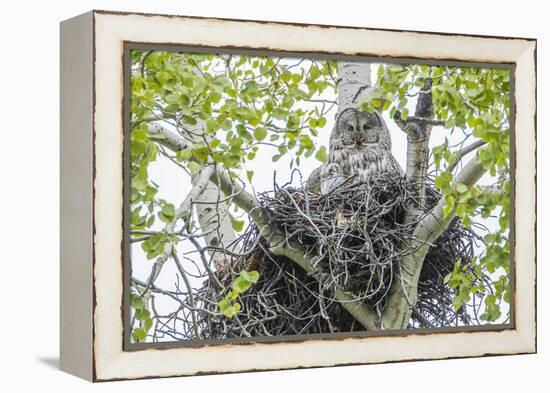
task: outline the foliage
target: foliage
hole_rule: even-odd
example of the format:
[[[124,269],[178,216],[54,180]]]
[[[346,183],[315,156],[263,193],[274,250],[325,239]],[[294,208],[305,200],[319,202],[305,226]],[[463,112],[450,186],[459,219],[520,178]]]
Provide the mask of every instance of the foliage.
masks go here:
[[[231,288],[227,293],[223,299],[218,302],[218,306],[220,311],[225,317],[230,318],[238,314],[241,309],[241,305],[238,301],[239,296],[247,292],[253,284],[257,283],[260,274],[256,271],[241,270],[240,273],[231,284]]]
[[[337,69],[335,61],[248,56],[133,50],[131,54],[131,105],[130,176],[131,230],[149,260],[159,257],[169,244],[177,244],[183,231],[178,234],[153,228],[182,220],[188,234],[193,228],[194,220],[190,211],[177,218],[174,204],[159,197],[159,188],[149,176],[150,165],[161,157],[170,160],[188,174],[195,174],[208,163],[216,163],[234,178],[252,184],[260,150],[269,151],[273,162],[289,156],[291,169],[298,167],[304,159],[309,158],[328,162],[328,148],[318,143],[318,134],[327,124],[327,115],[337,106],[334,97],[337,92]],[[504,69],[406,64],[378,65],[377,79],[370,97],[362,106],[362,110],[386,112],[391,118],[398,117],[404,121],[415,116],[414,109],[421,89],[430,78],[435,120],[442,125],[436,131],[449,136],[443,143],[431,148],[430,175],[446,203],[444,210],[447,216],[457,215],[464,226],[475,229],[477,217],[497,221],[498,229],[485,235],[480,253],[467,265],[457,260],[452,271],[445,278],[445,283],[457,293],[452,302],[456,310],[476,296],[483,298],[485,305],[481,319],[490,322],[500,320],[510,300],[510,72]],[[494,182],[493,187],[455,183],[454,179],[461,166],[462,149],[475,140],[484,142],[475,155]],[[215,303],[224,317],[231,318],[241,311],[239,299],[258,279],[256,270],[241,270],[224,296]],[[190,143],[175,153],[162,148],[162,137],[149,131],[149,126],[160,121]],[[136,342],[147,336],[150,315],[146,309],[132,306],[142,319],[141,326],[133,331]],[[235,232],[243,232],[246,223],[232,214],[228,216]],[[471,275],[492,277],[492,282],[479,286]],[[457,135],[463,135],[461,144],[453,144]]]
[[[159,120],[169,123],[182,135],[188,135],[199,122],[204,125],[205,134],[193,141],[192,148],[183,148],[170,158],[179,164],[189,173],[196,173],[206,162],[215,162],[229,170],[235,178],[245,171],[249,183],[254,175],[253,163],[259,148],[271,148],[273,163],[288,154],[293,157],[290,163],[291,167],[299,165],[301,157],[313,156],[324,163],[328,158],[326,146],[317,146],[314,142],[319,130],[326,125],[326,115],[336,102],[328,102],[312,109],[305,109],[301,103],[322,98],[323,92],[336,89],[335,63],[327,61],[308,61],[308,67],[298,67],[304,60],[291,61],[266,57],[179,53],[133,50],[131,54],[131,135],[130,148],[131,198],[131,223],[133,231],[150,229],[157,220],[168,222],[173,218],[173,206],[157,198],[158,186],[149,180],[149,165],[161,155],[169,155],[157,145],[159,136],[147,133],[147,124]],[[169,238],[166,234],[152,239],[143,245],[149,259],[158,257]],[[240,232],[245,223],[232,217],[234,229]]]
[[[140,326],[132,330],[132,336],[135,342],[140,342],[145,341],[148,332],[153,325],[153,320],[152,320],[150,311],[147,309],[146,304],[141,296],[137,293],[133,292],[130,297],[130,305],[134,312],[134,316],[136,320],[140,322]]]
[[[183,131],[193,127],[200,121],[204,122],[206,135],[203,139],[196,141],[192,149],[184,149],[175,156],[184,166],[190,162],[206,163],[209,158],[228,169],[239,170],[245,162],[253,161],[259,148],[265,146],[274,150],[273,161],[277,161],[283,154],[291,154],[294,158],[291,165],[299,164],[300,156],[308,157],[320,151],[317,155],[320,160],[326,160],[325,147],[315,147],[314,138],[326,122],[325,116],[333,102],[311,109],[305,109],[301,103],[321,98],[324,91],[330,88],[336,90],[335,63],[326,61],[309,61],[309,67],[297,67],[302,61],[288,61],[266,57],[243,56],[132,51],[133,70],[131,84],[132,146],[134,170],[140,180],[146,180],[146,171],[138,171],[145,165],[156,158],[157,149],[152,146],[145,130],[144,123],[160,119],[169,121],[178,129]]]
[[[436,170],[435,184],[446,200],[444,211],[446,216],[453,214],[461,217],[463,225],[470,226],[478,214],[484,219],[497,214],[499,230],[488,234],[482,239],[485,246],[482,254],[477,260],[477,271],[500,274],[492,286],[479,288],[470,284],[471,279],[459,269],[453,273],[452,287],[459,286],[460,292],[455,299],[456,309],[461,303],[469,301],[471,295],[482,291],[485,295],[486,312],[480,317],[487,321],[496,321],[500,316],[500,302],[509,303],[510,245],[508,238],[510,221],[510,72],[503,69],[416,65],[390,65],[378,67],[378,77],[372,96],[363,105],[363,109],[369,111],[375,110],[388,111],[391,117],[398,115],[404,120],[413,115],[409,111],[411,97],[417,97],[427,78],[432,79],[433,106],[436,120],[444,122],[444,128],[450,133],[462,132],[464,136],[462,143],[451,147],[446,137],[444,144],[432,148],[433,164]],[[486,143],[478,150],[477,158],[496,181],[494,187],[489,190],[479,185],[469,187],[461,183],[452,186],[454,178],[453,170],[457,168],[461,149],[474,137]]]

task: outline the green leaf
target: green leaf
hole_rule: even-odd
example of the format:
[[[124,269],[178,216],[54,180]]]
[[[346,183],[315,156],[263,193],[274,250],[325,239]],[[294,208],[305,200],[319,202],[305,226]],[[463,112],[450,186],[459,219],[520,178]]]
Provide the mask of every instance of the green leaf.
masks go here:
[[[166,223],[171,223],[174,219],[175,214],[175,210],[174,205],[167,203],[162,206],[161,210],[158,215],[161,221],[165,222]]]
[[[293,130],[298,128],[300,124],[301,117],[300,116],[296,114],[292,114],[292,115],[288,117],[287,123],[286,125],[288,129]]]
[[[443,214],[445,218],[449,216],[452,212],[455,207],[455,202],[456,202],[455,198],[451,195],[447,195],[445,198],[445,203],[443,209]]]
[[[219,301],[218,304],[219,307],[221,312],[223,312],[229,307],[229,303],[227,299],[231,297],[230,296],[226,296],[226,299]]]
[[[132,293],[130,299],[130,304],[132,308],[136,309],[140,309],[144,307],[144,303],[142,298],[138,295],[134,293]]]
[[[457,204],[455,212],[458,216],[462,217],[464,216],[466,212],[466,208],[465,204],[461,203]]]
[[[316,66],[312,66],[310,70],[309,76],[313,79],[317,79],[320,75],[321,77],[321,73],[318,67]]]
[[[193,161],[189,161],[187,165],[192,174],[195,174],[201,171],[203,166],[198,163]]]
[[[190,149],[183,149],[176,152],[176,159],[178,162],[187,161],[192,157],[192,150]]]
[[[259,273],[256,271],[249,271],[243,270],[240,272],[240,276],[248,282],[252,284],[254,284],[258,281],[259,277]]]
[[[261,127],[257,127],[254,131],[254,138],[259,141],[263,141],[266,137],[267,135],[267,131],[265,128]]]
[[[499,305],[496,303],[497,299],[498,298],[494,295],[490,295],[485,298],[485,311],[480,317],[481,319],[489,321],[494,321],[496,320],[500,317],[501,313]]]
[[[289,72],[285,72],[281,75],[280,79],[284,82],[289,82],[291,79],[292,78],[292,74]]]
[[[321,146],[317,151],[315,155],[315,158],[320,161],[324,163],[328,162],[328,155],[327,150],[325,146]]]
[[[144,308],[139,308],[141,309],[137,309],[135,313],[135,318],[139,321],[143,321],[150,318],[150,311]]]
[[[241,276],[239,276],[233,281],[232,286],[232,290],[237,293],[241,294],[245,292],[251,287],[252,283],[249,282]]]
[[[146,253],[147,259],[152,259],[160,255],[164,250],[165,245],[171,238],[164,233],[156,233],[141,243],[141,247]]]
[[[145,340],[147,336],[147,333],[145,329],[141,327],[139,328],[135,328],[132,333],[132,335],[135,341],[137,342],[141,342]]]
[[[241,232],[244,228],[245,221],[243,220],[239,220],[236,218],[231,214],[229,214],[229,215],[233,230],[237,232]]]
[[[161,212],[166,216],[170,217],[174,217],[175,213],[175,209],[174,205],[168,203],[162,206]]]
[[[508,289],[504,292],[503,299],[506,303],[510,303],[510,290]]]
[[[226,318],[231,318],[237,314],[241,309],[241,308],[240,304],[236,302],[233,304],[228,301],[224,299],[224,300],[219,301],[218,304],[220,311]]]
[[[133,131],[132,131],[131,135],[133,140],[144,142],[148,141],[147,140],[148,134],[146,129],[138,129]]]
[[[132,187],[133,187],[139,191],[145,191],[146,188],[148,184],[147,179],[147,178],[139,174],[138,174],[131,179],[131,183]]]
[[[462,305],[462,303],[459,297],[457,296],[458,297],[454,297],[452,301],[452,305],[456,313],[457,312],[458,312]]]
[[[230,307],[229,302],[225,299],[220,301],[219,300],[218,305],[220,309],[220,312],[225,313],[226,310]]]
[[[212,92],[209,96],[208,99],[210,102],[217,103],[221,100],[222,97],[220,93],[216,92]]]
[[[146,318],[143,322],[143,328],[147,331],[149,331],[151,328],[153,324],[153,320],[150,318]]]
[[[461,182],[456,185],[456,190],[460,193],[464,193],[468,191],[468,186],[466,186],[463,182],[462,184]]]
[[[447,194],[450,189],[450,184],[452,180],[452,174],[448,172],[441,172],[435,179],[435,185],[443,194]]]

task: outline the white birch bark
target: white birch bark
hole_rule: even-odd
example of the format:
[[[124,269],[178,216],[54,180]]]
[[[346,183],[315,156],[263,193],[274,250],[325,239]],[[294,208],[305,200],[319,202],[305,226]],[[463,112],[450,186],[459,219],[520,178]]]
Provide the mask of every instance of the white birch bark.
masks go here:
[[[235,251],[238,246],[236,241],[237,237],[232,227],[227,205],[222,201],[225,197],[222,191],[215,185],[210,182],[206,188],[196,200],[194,206],[206,246],[213,247],[230,251]],[[204,135],[204,121],[198,119],[197,124],[187,128],[190,132],[188,138],[192,143],[204,142],[208,143],[212,138],[209,136]],[[226,260],[226,255],[220,251],[209,251],[214,266],[217,266]],[[199,174],[195,174],[192,178],[192,184],[195,185]]]
[[[352,107],[358,109],[359,109],[359,105],[367,99],[372,90],[371,73],[371,64],[363,62],[338,62],[338,95],[337,99],[338,105],[338,114],[345,109]]]
[[[206,188],[199,197],[194,205],[200,227],[203,234],[203,239],[206,246],[231,251],[236,251],[238,245],[236,241],[237,237],[232,227],[227,205],[223,202],[218,202],[224,199],[224,195],[222,191],[210,182]],[[197,125],[186,125],[185,129],[189,132],[184,136],[193,144],[201,142],[208,143],[212,140],[212,136],[206,135],[205,130],[205,123],[202,119],[196,118]],[[208,251],[211,257],[211,262],[216,266],[225,262],[226,256],[223,252],[217,251]],[[191,71],[200,77],[200,72],[195,65],[190,65]],[[197,181],[198,173],[192,177],[192,184],[195,185]]]

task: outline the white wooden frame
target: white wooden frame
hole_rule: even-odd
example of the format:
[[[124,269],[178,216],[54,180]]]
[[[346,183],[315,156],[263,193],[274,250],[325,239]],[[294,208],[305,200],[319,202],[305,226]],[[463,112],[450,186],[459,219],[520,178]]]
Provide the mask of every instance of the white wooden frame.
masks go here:
[[[535,239],[536,211],[536,40],[530,39],[487,37],[343,27],[257,22],[93,11],[61,23],[61,369],[93,381],[306,367],[505,354],[532,353],[536,351],[536,262]],[[515,64],[515,180],[514,211],[515,245],[514,249],[515,273],[514,319],[512,328],[496,331],[440,332],[424,334],[409,333],[395,336],[351,337],[334,340],[313,339],[302,342],[255,343],[250,345],[228,344],[224,345],[124,351],[122,303],[123,293],[123,220],[123,54],[125,42],[259,49],[292,52],[312,52],[399,58],[505,63]]]

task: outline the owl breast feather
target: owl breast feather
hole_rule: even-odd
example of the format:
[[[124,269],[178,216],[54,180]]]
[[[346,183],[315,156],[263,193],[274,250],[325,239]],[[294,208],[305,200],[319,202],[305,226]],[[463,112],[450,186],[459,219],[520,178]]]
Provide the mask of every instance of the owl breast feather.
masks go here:
[[[330,161],[339,164],[344,175],[347,176],[357,175],[357,180],[362,182],[371,176],[378,175],[390,172],[401,172],[401,169],[393,156],[389,150],[379,147],[375,147],[367,149],[343,149],[332,152]]]

